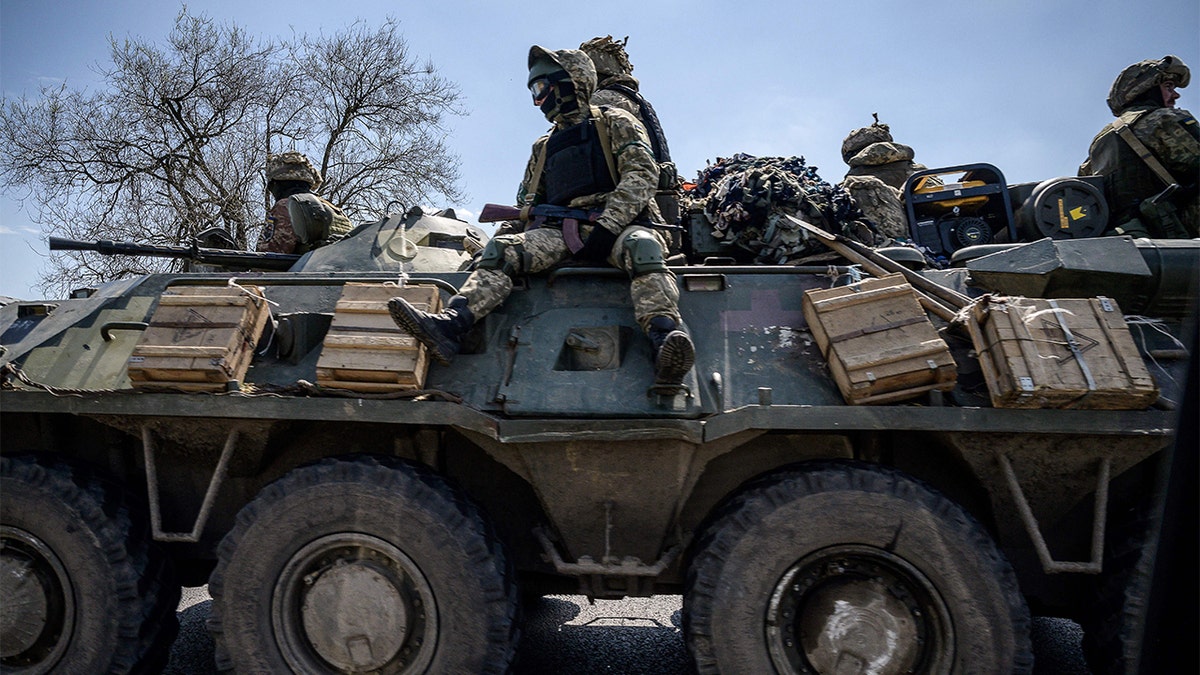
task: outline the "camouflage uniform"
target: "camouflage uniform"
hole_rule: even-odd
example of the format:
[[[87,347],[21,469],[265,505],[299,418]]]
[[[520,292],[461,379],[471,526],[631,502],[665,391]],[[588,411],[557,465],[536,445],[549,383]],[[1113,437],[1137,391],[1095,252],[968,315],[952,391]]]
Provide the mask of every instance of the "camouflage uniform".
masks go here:
[[[654,108],[639,93],[640,82],[632,74],[633,67],[625,50],[628,37],[618,42],[610,36],[594,38],[580,45],[580,49],[590,57],[597,72],[598,88],[592,96],[591,103],[597,107],[619,108],[628,112],[642,122],[649,136],[660,171],[658,189],[655,196],[655,201],[666,222],[673,224],[678,223],[682,188],[675,165],[671,159],[668,142]]]
[[[667,243],[658,229],[629,224],[635,219],[656,223],[663,221],[653,200],[658,181],[658,170],[645,129],[639,121],[626,111],[613,108],[604,110],[588,105],[597,83],[594,67],[587,55],[578,50],[549,51],[570,75],[579,98],[579,109],[555,121],[556,129],[567,128],[582,121],[585,110],[607,128],[618,177],[617,185],[612,191],[577,197],[567,205],[572,208],[603,208],[603,214],[595,226],[581,224],[580,235],[585,242],[594,227],[605,227],[619,237],[607,256],[609,263],[633,275],[633,263],[623,243],[631,236],[649,236],[655,238],[666,251]],[[541,272],[572,257],[559,229],[540,228],[509,234],[500,234],[493,238],[503,244],[506,268],[527,274]],[[638,275],[631,280],[631,292],[635,316],[644,331],[654,316],[666,316],[679,323],[680,318],[677,306],[679,294],[674,275],[669,270]],[[470,310],[477,320],[498,307],[512,290],[513,282],[507,273],[495,269],[476,269],[461,287],[459,294],[466,297]],[[549,133],[535,141],[517,196],[517,204],[545,204],[545,185],[535,173],[549,137]],[[510,222],[503,229],[510,232],[517,227]]]
[[[609,35],[604,38],[595,38],[580,45],[580,50],[584,51],[591,59],[597,72],[597,90],[591,98],[591,104],[598,106],[616,107],[627,111],[635,117],[641,120],[641,110],[636,101],[617,91],[605,88],[611,85],[619,85],[635,91],[639,91],[639,82],[632,74],[633,67],[624,49],[625,42],[616,42]]]
[[[1168,56],[1161,59],[1143,61],[1127,67],[1112,84],[1107,102],[1117,120],[1105,126],[1091,143],[1088,159],[1080,166],[1079,175],[1100,175],[1105,177],[1105,195],[1110,207],[1110,228],[1106,234],[1140,237],[1197,237],[1200,221],[1200,203],[1197,198],[1197,184],[1200,177],[1200,133],[1195,117],[1188,111],[1165,106],[1159,85],[1170,81],[1180,88],[1186,87],[1190,79],[1190,70],[1178,57]],[[1179,186],[1171,199],[1162,205],[1174,213],[1165,219],[1144,212],[1143,203],[1162,192],[1168,185],[1117,131],[1118,125],[1126,125]]]
[[[291,195],[278,198],[266,216],[266,223],[256,245],[256,250],[262,252],[291,253],[304,253],[327,242],[304,244],[300,242],[293,228],[288,208]],[[267,178],[269,187],[273,181],[296,181],[307,183],[309,187],[306,192],[315,192],[323,182],[320,173],[302,153],[290,151],[274,155],[269,155],[267,161]],[[349,233],[353,228],[351,221],[333,204],[322,198],[317,199],[333,213],[330,231],[331,238]]]

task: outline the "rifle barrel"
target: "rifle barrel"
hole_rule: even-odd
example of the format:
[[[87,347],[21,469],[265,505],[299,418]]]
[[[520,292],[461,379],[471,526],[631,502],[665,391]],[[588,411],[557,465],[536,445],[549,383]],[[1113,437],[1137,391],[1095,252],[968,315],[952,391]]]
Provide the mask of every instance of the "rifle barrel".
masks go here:
[[[248,251],[241,251],[193,246],[167,246],[140,244],[129,242],[116,242],[109,240],[85,241],[56,237],[49,237],[49,250],[89,251],[108,256],[115,255],[125,255],[187,259],[204,264],[278,271],[287,271],[302,256],[295,254],[290,254]]]

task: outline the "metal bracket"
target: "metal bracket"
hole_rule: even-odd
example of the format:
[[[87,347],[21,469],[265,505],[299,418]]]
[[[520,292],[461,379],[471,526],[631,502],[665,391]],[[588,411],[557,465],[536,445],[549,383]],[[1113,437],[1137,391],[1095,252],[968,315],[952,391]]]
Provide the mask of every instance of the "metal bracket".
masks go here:
[[[1008,457],[1001,452],[997,456],[1002,468],[1011,494],[1015,502],[1023,524],[1034,545],[1044,572],[1048,574],[1070,572],[1092,574],[1099,574],[1102,570],[1109,479],[1111,468],[1111,460],[1106,457],[1101,459],[1097,479],[1093,520],[1091,555],[1091,562],[1073,562],[1053,560],[1038,523],[1019,484],[1016,474]]]
[[[678,556],[680,549],[678,545],[672,546],[652,565],[643,564],[639,559],[627,556],[616,562],[606,554],[604,562],[597,563],[589,556],[584,556],[574,563],[565,562],[557,549],[544,530],[539,527],[534,529],[533,533],[541,545],[548,561],[552,563],[557,573],[570,576],[653,577],[659,576]],[[608,541],[608,535],[606,531],[606,548]]]
[[[226,476],[228,464],[241,432],[235,428],[229,431],[220,457],[212,475],[199,512],[190,532],[164,532],[162,528],[162,518],[153,433],[149,426],[143,425],[141,429],[143,442],[151,523],[153,538],[157,541],[194,543],[198,542],[211,512],[217,494]]]

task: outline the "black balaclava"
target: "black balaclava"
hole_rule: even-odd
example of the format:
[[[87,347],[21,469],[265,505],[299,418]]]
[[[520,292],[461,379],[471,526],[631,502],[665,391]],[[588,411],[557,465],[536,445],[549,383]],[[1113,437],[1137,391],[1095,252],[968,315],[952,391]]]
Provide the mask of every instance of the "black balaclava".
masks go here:
[[[306,181],[294,180],[271,180],[268,184],[268,189],[275,199],[279,200],[296,194],[312,192],[312,185]]]
[[[580,109],[574,83],[567,71],[558,64],[548,59],[539,59],[531,66],[528,81],[531,88],[536,80],[546,80],[550,86],[543,91],[540,99],[535,95],[535,101],[548,121],[555,122],[561,117]]]

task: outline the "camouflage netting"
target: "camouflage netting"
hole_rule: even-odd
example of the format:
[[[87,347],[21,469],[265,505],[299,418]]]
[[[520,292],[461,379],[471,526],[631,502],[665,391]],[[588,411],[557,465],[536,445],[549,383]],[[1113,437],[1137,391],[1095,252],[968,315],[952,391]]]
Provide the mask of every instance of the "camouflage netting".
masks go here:
[[[695,187],[684,192],[684,205],[690,213],[701,213],[712,228],[713,237],[752,255],[755,263],[777,264],[796,263],[807,257],[828,254],[829,250],[785,217],[790,214],[825,229],[873,246],[883,242],[883,238],[853,202],[848,192],[821,179],[815,167],[807,166],[803,157],[755,157],[744,153],[720,159],[699,172]]]

